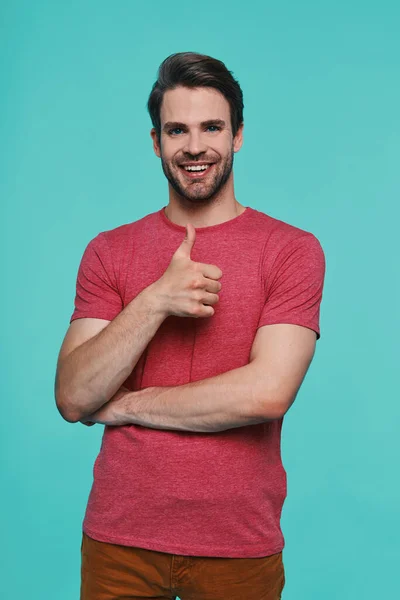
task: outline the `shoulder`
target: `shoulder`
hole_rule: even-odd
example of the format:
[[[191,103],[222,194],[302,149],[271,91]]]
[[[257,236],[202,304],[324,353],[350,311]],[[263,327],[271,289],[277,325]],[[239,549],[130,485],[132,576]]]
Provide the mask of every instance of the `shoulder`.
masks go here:
[[[316,235],[310,231],[299,227],[292,224],[276,218],[263,212],[253,209],[253,219],[266,234],[266,244],[269,250],[273,249],[278,252],[288,245],[301,245],[320,246],[320,242]]]
[[[309,263],[319,263],[324,269],[325,261],[325,257],[323,248],[319,239],[314,233],[308,230],[274,217],[261,211],[252,209],[252,227],[258,231],[262,236],[263,246],[262,250],[264,271],[270,272],[273,269],[279,268],[285,264],[287,259],[290,258],[294,261],[303,260]]]
[[[152,228],[155,213],[151,213],[135,221],[129,222],[110,229],[99,232],[89,243],[91,245],[95,248],[104,251],[110,251],[112,254],[125,251],[129,245],[135,241],[147,228]]]

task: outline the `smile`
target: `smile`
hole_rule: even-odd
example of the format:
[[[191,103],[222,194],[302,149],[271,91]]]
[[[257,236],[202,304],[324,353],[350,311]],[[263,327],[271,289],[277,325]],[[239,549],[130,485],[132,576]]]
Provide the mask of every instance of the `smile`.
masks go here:
[[[184,166],[180,165],[180,168],[185,174],[188,178],[195,179],[204,177],[205,174],[211,170],[214,164],[201,164],[197,165]]]

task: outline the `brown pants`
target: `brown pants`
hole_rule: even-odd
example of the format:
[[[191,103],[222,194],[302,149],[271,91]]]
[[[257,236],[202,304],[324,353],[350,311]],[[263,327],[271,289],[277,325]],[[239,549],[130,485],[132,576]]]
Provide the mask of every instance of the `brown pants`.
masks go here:
[[[171,554],[162,552],[101,542],[92,539],[83,532],[81,551],[81,591],[80,600],[106,600],[135,599],[174,600],[178,597],[182,600],[280,600],[285,580],[282,552],[261,558],[229,558],[188,556]]]

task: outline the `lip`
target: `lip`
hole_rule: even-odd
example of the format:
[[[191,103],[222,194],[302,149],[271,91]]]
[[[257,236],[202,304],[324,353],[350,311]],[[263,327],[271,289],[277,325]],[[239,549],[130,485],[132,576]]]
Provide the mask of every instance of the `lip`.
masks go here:
[[[209,167],[204,171],[189,171],[185,170],[184,165],[179,165],[179,167],[186,177],[190,179],[201,179],[205,177],[212,169],[214,167],[215,163],[196,163],[199,164],[209,164]],[[196,164],[186,164],[186,166],[196,166]]]

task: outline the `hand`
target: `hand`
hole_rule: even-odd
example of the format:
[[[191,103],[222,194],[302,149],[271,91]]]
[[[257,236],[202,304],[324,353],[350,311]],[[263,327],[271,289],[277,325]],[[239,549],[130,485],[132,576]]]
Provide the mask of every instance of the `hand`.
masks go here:
[[[222,272],[217,266],[203,263],[197,263],[191,260],[190,254],[196,239],[196,232],[192,224],[188,223],[186,227],[186,236],[181,244],[175,252],[168,267],[162,276],[156,283],[155,288],[160,300],[165,306],[167,316],[172,315],[197,318],[213,316],[215,311],[212,306],[220,300],[217,294],[221,289],[221,283],[216,281],[222,277]]]
[[[128,394],[133,392],[124,386],[121,386],[108,402],[99,408],[98,410],[79,421],[84,425],[89,426],[95,425],[97,423],[107,425],[125,425],[130,423],[121,408],[121,399]]]

